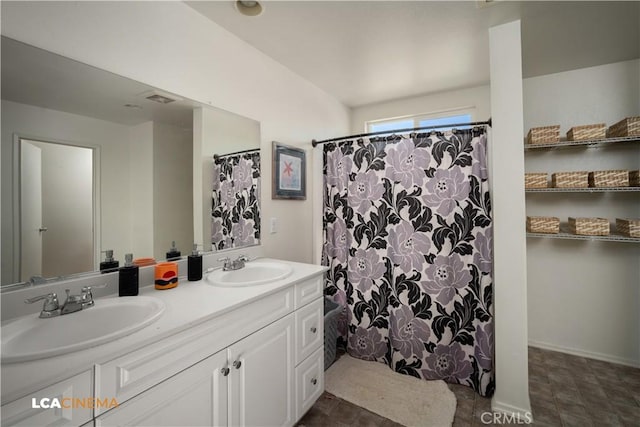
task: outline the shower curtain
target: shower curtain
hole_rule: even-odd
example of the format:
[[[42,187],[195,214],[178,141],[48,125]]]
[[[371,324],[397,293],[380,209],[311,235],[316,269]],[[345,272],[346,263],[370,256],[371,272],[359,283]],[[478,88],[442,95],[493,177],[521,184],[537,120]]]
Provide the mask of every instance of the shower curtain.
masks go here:
[[[486,136],[483,128],[452,132],[353,140],[324,144],[324,232],[323,263],[329,267],[325,293],[346,308],[338,326],[341,342],[353,357],[384,362],[397,372],[429,380],[438,379],[470,386],[483,396],[491,396],[494,390],[493,345],[492,226],[486,164]]]
[[[260,235],[260,209],[259,205],[260,189],[260,152],[256,152],[220,157],[214,165],[212,208],[212,246],[214,251],[219,250],[254,245],[259,243]]]

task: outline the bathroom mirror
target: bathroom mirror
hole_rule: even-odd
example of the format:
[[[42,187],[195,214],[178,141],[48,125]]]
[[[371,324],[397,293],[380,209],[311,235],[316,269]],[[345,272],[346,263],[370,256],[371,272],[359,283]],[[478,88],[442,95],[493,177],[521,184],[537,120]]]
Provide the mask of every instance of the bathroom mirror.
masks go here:
[[[153,257],[162,261],[173,240],[183,256],[190,254],[193,242],[200,244],[200,250],[211,251],[212,225],[213,155],[260,147],[260,127],[257,121],[202,104],[2,36],[1,40],[2,150],[2,217],[1,240],[2,286],[25,281],[34,276],[63,277],[97,271],[105,255],[100,252],[111,249],[122,266],[125,253],[133,253],[135,258]]]

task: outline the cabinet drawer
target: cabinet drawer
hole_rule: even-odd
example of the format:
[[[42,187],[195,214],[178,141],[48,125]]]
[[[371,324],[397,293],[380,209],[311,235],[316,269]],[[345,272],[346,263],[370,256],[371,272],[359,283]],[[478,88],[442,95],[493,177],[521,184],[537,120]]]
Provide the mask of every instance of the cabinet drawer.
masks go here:
[[[324,278],[324,273],[302,282],[295,285],[295,309],[298,309],[311,302],[323,294]]]
[[[91,369],[80,374],[10,403],[2,406],[2,426],[78,426],[92,420],[93,416],[93,391],[93,373]],[[55,398],[63,408],[33,408],[33,398],[38,406],[51,405],[51,400]],[[46,402],[40,402],[43,398],[51,399]]]
[[[116,397],[120,404],[155,385],[265,326],[285,316],[293,311],[293,289],[289,288],[234,310],[219,317],[114,360],[102,365],[96,365],[96,398]],[[105,412],[96,408],[96,416]]]
[[[295,370],[296,392],[296,423],[306,413],[321,395],[324,391],[324,355],[323,346],[315,351],[312,355],[303,361]]]
[[[295,316],[296,339],[295,352],[295,361],[296,365],[300,363],[315,351],[319,347],[324,343],[324,302],[322,298],[317,298],[315,301],[296,311]]]

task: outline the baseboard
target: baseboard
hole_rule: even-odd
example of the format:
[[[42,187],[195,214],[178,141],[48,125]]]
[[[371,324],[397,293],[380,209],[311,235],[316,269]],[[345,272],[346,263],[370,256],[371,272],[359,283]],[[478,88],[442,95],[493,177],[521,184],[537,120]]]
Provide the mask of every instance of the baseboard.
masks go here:
[[[508,415],[503,419],[495,419],[500,424],[529,424],[533,423],[533,417],[531,409],[526,409],[517,407],[492,399],[491,408],[494,413],[502,413]]]
[[[619,357],[600,353],[581,350],[538,341],[534,340],[529,340],[528,345],[533,347],[560,352],[582,357],[594,359],[617,364],[638,368],[640,368],[640,361],[629,359]]]

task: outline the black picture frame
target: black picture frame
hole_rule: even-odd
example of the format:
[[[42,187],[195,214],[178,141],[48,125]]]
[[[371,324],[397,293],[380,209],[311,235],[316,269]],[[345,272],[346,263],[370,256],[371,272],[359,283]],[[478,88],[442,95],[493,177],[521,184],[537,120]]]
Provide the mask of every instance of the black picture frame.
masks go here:
[[[302,200],[306,200],[306,155],[305,150],[272,141],[272,199],[281,199]]]

